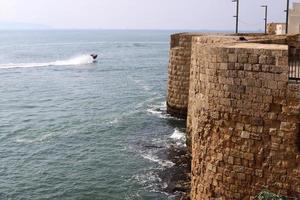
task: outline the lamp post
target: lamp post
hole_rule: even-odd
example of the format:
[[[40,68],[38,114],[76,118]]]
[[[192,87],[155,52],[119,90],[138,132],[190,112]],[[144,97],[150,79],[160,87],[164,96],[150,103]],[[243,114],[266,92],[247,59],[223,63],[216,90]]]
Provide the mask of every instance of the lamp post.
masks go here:
[[[266,5],[262,5],[261,7],[265,8],[265,19],[264,17],[265,25],[265,34],[267,34],[267,29],[268,15],[268,6]]]
[[[232,0],[233,3],[234,1],[237,5],[236,6],[236,15],[234,16],[236,19],[236,34],[238,34],[239,30],[239,0]]]
[[[286,14],[286,34],[288,34],[288,28],[289,24],[288,26],[289,18],[289,3],[290,5],[289,0],[287,0],[287,9],[285,10]]]

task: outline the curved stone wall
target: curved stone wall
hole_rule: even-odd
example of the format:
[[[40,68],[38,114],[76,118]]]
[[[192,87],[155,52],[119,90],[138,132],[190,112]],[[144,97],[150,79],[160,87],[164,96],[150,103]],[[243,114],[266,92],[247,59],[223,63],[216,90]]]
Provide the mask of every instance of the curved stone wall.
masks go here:
[[[258,192],[266,188],[273,192],[296,197],[300,197],[300,151],[297,145],[299,138],[300,108],[300,86],[288,84],[288,57],[287,47],[279,45],[247,44],[216,45],[214,46],[192,45],[188,110],[188,134],[191,139],[192,163],[192,186],[191,199],[254,199]]]
[[[168,89],[167,104],[167,112],[173,116],[180,118],[186,119],[187,115],[188,99],[190,70],[191,56],[192,34],[175,34],[171,36],[171,45],[169,65],[168,71],[169,71]]]
[[[176,47],[171,49],[170,54],[169,75],[168,92],[167,103],[168,113],[174,116],[181,118],[186,118],[187,114],[188,97],[189,89],[190,64],[190,57],[183,47]]]
[[[176,117],[186,119],[187,115],[189,93],[190,73],[191,57],[192,45],[199,44],[203,45],[207,44],[237,41],[239,37],[234,37],[226,36],[228,37],[220,36],[215,36],[213,37],[196,34],[184,33],[179,34],[175,34],[171,36],[171,45],[169,65],[168,71],[169,71],[168,89],[167,102],[167,110],[169,114]]]

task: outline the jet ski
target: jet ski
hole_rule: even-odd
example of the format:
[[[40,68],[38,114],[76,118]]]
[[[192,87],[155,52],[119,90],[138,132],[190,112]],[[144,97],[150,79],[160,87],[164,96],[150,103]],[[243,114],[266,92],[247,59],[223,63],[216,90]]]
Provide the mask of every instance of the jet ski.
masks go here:
[[[97,54],[91,54],[90,56],[92,57],[95,62],[98,56]]]

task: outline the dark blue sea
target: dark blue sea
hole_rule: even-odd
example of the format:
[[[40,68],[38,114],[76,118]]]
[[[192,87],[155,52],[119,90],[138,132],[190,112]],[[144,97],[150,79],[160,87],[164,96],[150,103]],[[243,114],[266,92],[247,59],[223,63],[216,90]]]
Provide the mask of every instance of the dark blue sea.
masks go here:
[[[0,180],[0,200],[28,200],[57,199],[68,200],[121,200],[174,199],[175,195],[164,191],[168,184],[158,175],[175,164],[163,153],[171,145],[184,145],[184,123],[167,115],[165,106],[169,47],[169,36],[174,31],[95,31],[91,30],[81,31],[46,30],[44,31],[0,31]],[[90,53],[95,53],[99,55],[97,62],[93,62]]]

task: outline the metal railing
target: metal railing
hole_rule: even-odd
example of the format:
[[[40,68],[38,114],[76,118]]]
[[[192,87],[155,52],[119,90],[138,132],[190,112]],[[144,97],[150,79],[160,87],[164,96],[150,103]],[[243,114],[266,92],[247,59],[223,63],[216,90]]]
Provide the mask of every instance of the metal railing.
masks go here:
[[[300,48],[292,47],[294,46],[289,46],[289,80],[296,81],[298,83],[300,83]]]

